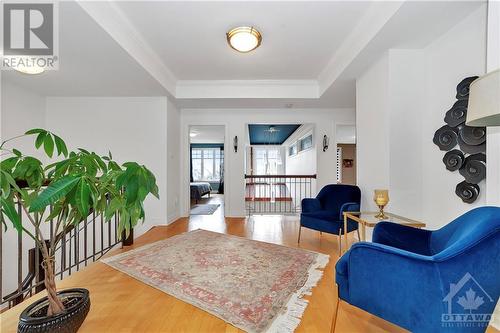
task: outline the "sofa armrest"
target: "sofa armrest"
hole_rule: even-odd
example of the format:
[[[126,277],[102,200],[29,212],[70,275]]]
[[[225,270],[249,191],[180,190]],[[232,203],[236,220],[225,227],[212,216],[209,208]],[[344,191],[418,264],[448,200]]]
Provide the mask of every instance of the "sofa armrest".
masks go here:
[[[345,203],[341,206],[339,214],[339,220],[342,221],[343,221],[344,218],[343,213],[346,212],[359,212],[360,210],[360,204],[355,202],[349,202]]]
[[[342,288],[348,292],[346,301],[351,304],[410,330],[419,327],[434,327],[439,330],[441,323],[441,315],[445,310],[443,301],[444,295],[437,264],[432,256],[421,255],[375,243],[360,242],[353,245],[347,253],[347,279],[348,288]]]
[[[412,227],[390,222],[379,222],[374,229],[372,239],[374,243],[382,244],[411,252],[427,255],[432,255],[430,248],[430,237],[432,233],[431,231]]]
[[[316,198],[304,198],[306,199],[302,199],[301,204],[302,211],[303,213],[310,212],[314,212],[322,210],[320,200]]]

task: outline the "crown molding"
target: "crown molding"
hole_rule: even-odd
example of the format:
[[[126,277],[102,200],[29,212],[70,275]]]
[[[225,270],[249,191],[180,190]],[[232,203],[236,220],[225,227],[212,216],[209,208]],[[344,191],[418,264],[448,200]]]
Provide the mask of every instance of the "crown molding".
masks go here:
[[[317,80],[178,80],[175,96],[179,99],[202,98],[319,98],[319,86]]]
[[[405,1],[390,1],[388,2],[376,2],[376,5],[372,4],[355,28],[351,31],[334,54],[325,68],[318,77],[320,91],[320,96],[337,80],[344,71],[356,58],[361,52],[399,10]]]
[[[167,68],[159,57],[121,10],[112,1],[92,1],[78,0],[77,3],[127,52],[153,77],[172,95],[175,95],[176,84],[177,80],[173,73]]]

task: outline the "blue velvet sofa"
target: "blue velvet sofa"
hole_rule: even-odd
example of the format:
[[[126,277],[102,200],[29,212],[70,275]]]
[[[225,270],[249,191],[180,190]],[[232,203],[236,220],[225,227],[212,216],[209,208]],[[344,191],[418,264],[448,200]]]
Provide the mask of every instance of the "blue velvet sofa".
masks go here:
[[[343,213],[348,211],[357,212],[360,210],[360,203],[361,193],[359,187],[351,185],[334,184],[324,186],[315,198],[307,198],[302,200],[302,208],[300,218],[300,222],[298,242],[300,242],[301,227],[304,227],[322,232],[325,232],[342,236],[344,227],[343,218]],[[358,230],[358,224],[353,221],[349,221],[347,228],[347,232]],[[339,249],[340,245],[341,237],[339,237]]]
[[[500,207],[480,207],[467,212],[439,230],[433,231],[418,229],[387,222],[380,222],[374,229],[373,242],[360,242],[355,244],[339,260],[336,265],[336,280],[340,299],[350,304],[413,332],[484,332],[488,324],[488,314],[492,313],[500,295]],[[463,314],[473,314],[472,318]],[[332,330],[335,326],[335,314]]]

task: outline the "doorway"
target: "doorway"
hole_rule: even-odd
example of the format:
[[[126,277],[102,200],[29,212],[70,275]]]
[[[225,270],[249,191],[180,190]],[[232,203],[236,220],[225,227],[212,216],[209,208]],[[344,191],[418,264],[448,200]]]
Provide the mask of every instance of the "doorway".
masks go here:
[[[357,181],[357,177],[356,172],[357,168],[356,149],[356,134],[354,125],[337,125],[336,130],[337,154],[337,182],[343,184],[356,185]]]
[[[315,142],[315,124],[288,123],[260,124],[247,124],[247,130],[249,143],[245,148],[245,206],[247,215],[294,215],[300,212],[302,199],[313,197],[316,192],[316,172],[317,150]]]
[[[193,125],[189,127],[189,158],[190,202],[190,216],[210,216],[218,218],[224,217],[224,157],[225,127],[222,125]]]

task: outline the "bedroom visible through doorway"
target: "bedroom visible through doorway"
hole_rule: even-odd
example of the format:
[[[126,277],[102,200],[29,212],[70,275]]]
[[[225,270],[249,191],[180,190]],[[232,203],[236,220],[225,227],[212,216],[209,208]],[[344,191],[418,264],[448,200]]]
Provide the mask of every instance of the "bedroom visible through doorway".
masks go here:
[[[221,125],[194,125],[189,128],[189,144],[190,169],[189,173],[190,181],[190,216],[203,215],[207,215],[217,217],[224,217],[224,150],[225,128]]]

